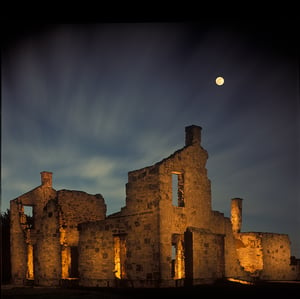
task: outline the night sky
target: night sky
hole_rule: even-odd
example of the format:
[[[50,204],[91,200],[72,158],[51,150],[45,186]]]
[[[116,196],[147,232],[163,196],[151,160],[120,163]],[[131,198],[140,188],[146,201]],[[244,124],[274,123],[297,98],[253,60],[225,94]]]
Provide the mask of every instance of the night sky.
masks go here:
[[[212,186],[212,207],[230,217],[230,201],[234,196],[243,198],[243,222],[242,231],[271,232],[289,234],[292,244],[292,254],[300,257],[299,133],[300,129],[299,78],[299,59],[293,25],[258,21],[222,23],[223,22],[111,22],[45,25],[20,23],[12,28],[8,25],[2,48],[1,109],[2,124],[1,211],[8,210],[10,200],[40,185],[40,171],[53,171],[53,185],[55,189],[81,190],[91,194],[100,193],[104,196],[109,214],[120,210],[125,204],[125,187],[128,172],[154,164],[185,145],[185,126],[194,124],[202,127],[202,146],[208,151],[209,157],[206,167]],[[221,86],[214,84],[217,76],[224,76],[225,84]]]

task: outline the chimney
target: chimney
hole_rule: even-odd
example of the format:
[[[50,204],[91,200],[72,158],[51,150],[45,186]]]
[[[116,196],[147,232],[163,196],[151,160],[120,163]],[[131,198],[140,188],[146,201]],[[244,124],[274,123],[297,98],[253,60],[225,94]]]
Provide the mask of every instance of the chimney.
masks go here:
[[[242,224],[242,199],[240,198],[233,198],[231,201],[231,220],[233,233],[240,233]]]
[[[41,175],[41,182],[42,186],[47,187],[52,187],[52,172],[50,172],[44,171],[40,173]]]
[[[202,128],[200,126],[193,125],[185,127],[185,145],[188,146],[197,144],[200,145],[201,141],[201,132]]]

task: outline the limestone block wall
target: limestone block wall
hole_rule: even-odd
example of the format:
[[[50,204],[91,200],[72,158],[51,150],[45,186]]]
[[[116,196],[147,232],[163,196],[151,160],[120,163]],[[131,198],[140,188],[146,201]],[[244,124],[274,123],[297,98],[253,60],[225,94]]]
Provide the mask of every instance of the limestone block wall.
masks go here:
[[[123,216],[121,214],[110,217],[105,220],[80,224],[79,257],[80,286],[115,286],[120,282],[120,278],[130,286],[139,287],[137,286],[152,285],[159,279],[159,244],[158,223],[157,214],[151,211]],[[118,245],[120,240],[123,254],[118,257]]]
[[[209,228],[211,224],[211,188],[209,179],[207,177],[207,171],[205,167],[208,156],[207,152],[200,146],[200,128],[193,126],[186,131],[186,146],[173,154],[152,166],[137,170],[129,173],[128,183],[126,186],[126,207],[121,210],[123,215],[139,211],[144,211],[148,209],[152,209],[158,212],[159,228],[159,240],[160,280],[162,284],[174,286],[174,278],[172,272],[173,263],[172,250],[174,236],[183,236],[188,226],[203,228]],[[172,174],[178,175],[178,190],[174,190],[172,183]],[[174,194],[178,196],[178,204],[173,200]]]
[[[173,154],[152,166],[146,167],[142,169],[129,172],[128,177],[128,182],[126,186],[126,208],[130,213],[158,207],[158,203],[164,206],[159,210],[163,213],[168,205],[171,210],[173,205],[172,200],[172,174],[180,175],[182,182],[182,191],[183,204],[179,207],[185,207],[185,213],[188,213],[189,225],[201,227],[208,227],[210,223],[211,203],[211,189],[210,182],[207,176],[207,171],[205,167],[208,156],[207,151],[202,148],[200,144],[200,127],[192,126],[187,130],[186,139],[186,146]]]
[[[25,280],[34,278],[37,285],[54,286],[59,285],[61,279],[78,278],[81,286],[104,287],[128,286],[133,287],[169,287],[210,282],[222,277],[246,279],[259,278],[268,280],[293,279],[299,277],[299,265],[290,265],[290,245],[288,235],[264,233],[241,233],[242,217],[242,200],[238,198],[232,199],[231,220],[222,213],[212,210],[211,201],[211,185],[207,175],[206,164],[208,157],[207,151],[201,147],[201,128],[197,126],[188,126],[186,130],[185,146],[168,157],[151,166],[129,172],[126,187],[126,206],[116,213],[106,217],[106,206],[103,198],[100,194],[92,195],[81,191],[67,190],[56,191],[52,187],[52,172],[41,172],[41,185],[11,202],[11,247],[13,283],[23,284]],[[30,226],[24,213],[24,206],[31,206],[33,210],[34,226]]]
[[[77,227],[79,223],[90,221],[101,220],[105,219],[106,215],[106,205],[103,198],[100,194],[95,195],[87,194],[86,192],[70,190],[61,190],[57,192],[58,204],[60,208],[61,218],[61,222],[60,224],[64,230],[65,238],[64,242],[69,246],[77,246],[78,244],[79,235]]]
[[[194,228],[188,228],[188,231],[192,234],[190,234],[192,249],[191,247],[192,255],[193,256],[188,259],[192,259],[192,277],[194,284],[206,282],[211,282],[216,280],[216,279],[224,277],[225,271],[224,248],[224,236],[219,234],[214,234],[202,229]],[[188,272],[191,274],[191,271]]]
[[[80,224],[79,253],[79,267],[80,285],[90,287],[111,286],[110,282],[114,280],[114,250],[113,237],[110,229],[110,225],[104,221],[93,222]]]
[[[57,200],[50,200],[47,205],[44,211],[42,218],[42,224],[37,233],[37,240],[36,245],[34,248],[34,254],[35,258],[34,271],[35,275],[34,276],[35,284],[39,285],[50,286],[55,286],[59,285],[59,281],[61,278],[62,265],[61,256],[61,246],[60,242],[59,221],[59,211],[57,203]]]
[[[211,211],[211,219],[210,230],[213,232],[221,234],[225,234],[225,232],[227,228],[229,218],[224,216],[224,214],[218,211]]]
[[[34,279],[35,283],[41,285],[59,285],[59,279],[66,278],[76,275],[76,248],[78,245],[78,231],[77,226],[81,222],[105,219],[106,215],[106,206],[103,198],[100,194],[92,195],[79,191],[71,191],[65,190],[57,191],[52,188],[52,173],[43,171],[41,174],[41,186],[30,191],[11,201],[11,245],[12,267],[12,282],[16,284],[24,284],[27,279]],[[24,206],[32,206],[33,225],[27,222],[27,218],[24,212]]]
[[[232,277],[244,280],[252,280],[251,276],[245,270],[242,266],[238,258],[237,249],[242,245],[241,241],[237,240],[234,233],[233,233],[231,221],[228,217],[224,217],[224,214],[213,210],[212,214],[210,230],[214,233],[224,235],[224,246],[225,268],[225,272],[224,276],[228,278]]]
[[[160,256],[161,266],[160,264],[162,282],[166,286],[175,286],[176,282],[171,270],[173,261],[172,254],[172,238],[176,235],[183,237],[188,227],[208,228],[210,226],[211,214],[211,195],[210,182],[207,177],[207,171],[205,167],[207,157],[207,153],[200,145],[196,137],[193,142],[162,161],[159,164],[159,175],[160,199],[159,203],[160,237]],[[180,182],[180,198],[178,198],[178,205],[174,199],[174,193],[178,192],[172,185],[172,174],[178,175]],[[188,259],[188,253],[184,252],[185,259]],[[186,251],[186,243],[184,247]],[[185,278],[185,274],[181,278]]]
[[[143,211],[157,209],[159,200],[159,195],[160,191],[159,184],[158,168],[157,165],[148,167],[134,171],[128,173],[128,182],[126,185],[126,213],[131,214]]]
[[[189,221],[188,225],[199,227],[208,227],[210,223],[211,205],[211,188],[209,179],[207,177],[207,171],[205,167],[208,155],[206,151],[198,144],[193,144],[195,145],[185,147],[162,161],[159,166],[160,197],[161,199],[160,204],[164,206],[163,212],[165,211],[165,207],[169,206],[169,210],[174,204],[172,201],[172,179],[172,173],[179,174],[182,176],[183,184],[183,200],[184,204],[181,206]]]
[[[260,233],[250,232],[245,233],[241,233],[236,241],[238,258],[243,268],[253,276],[260,276],[260,271],[264,268],[263,251],[262,236]],[[237,241],[240,240],[241,242]]]
[[[22,218],[22,208],[16,199],[15,201],[11,201],[10,206],[11,220],[10,218],[11,223],[10,234],[11,258],[11,262],[12,282],[15,284],[23,284],[25,277],[26,279],[27,264],[26,241],[26,228],[22,227],[20,220],[20,215]]]
[[[237,251],[240,262],[244,269],[249,272],[252,277],[256,277],[262,280],[294,280],[297,276],[297,272],[290,262],[291,257],[290,254],[290,241],[288,235],[283,234],[255,232],[239,233],[239,239],[237,239]]]
[[[44,205],[52,198],[55,198],[56,191],[50,187],[42,185],[22,195],[15,199],[10,201],[11,219],[10,232],[11,230],[11,244],[12,282],[16,284],[23,284],[26,279],[31,279],[33,276],[28,274],[28,265],[30,263],[28,251],[32,249],[35,243],[36,237],[36,232],[41,226]],[[24,211],[24,206],[28,206],[32,207],[33,217],[33,226],[29,225]]]
[[[41,224],[41,220],[43,213],[43,209],[49,200],[55,198],[56,196],[56,192],[53,188],[42,185],[38,187],[22,195],[22,196],[18,197],[18,201],[24,206],[28,206],[32,207],[33,216],[34,220],[34,227],[39,227]]]
[[[41,185],[26,193],[18,197],[18,201],[24,206],[31,206],[33,214],[34,220],[34,227],[40,227],[41,223],[41,219],[43,214],[43,209],[49,200],[56,197],[56,190],[52,188],[52,173],[44,171],[41,174]]]
[[[166,286],[175,285],[171,270],[172,264],[172,239],[174,235],[184,236],[184,233],[186,230],[188,222],[185,209],[184,207],[180,207],[170,206],[167,201],[160,202],[159,217],[159,227],[160,263],[161,279],[165,281]]]
[[[160,202],[160,213],[159,222],[160,234],[159,232],[160,245],[161,277],[166,280],[171,280],[172,278],[171,272],[172,252],[172,239],[174,235],[181,235],[183,236],[188,224],[187,216],[185,212],[185,208],[170,206],[165,202]]]
[[[127,235],[124,236],[126,248],[126,257],[124,263],[125,272],[124,273],[124,278],[129,282],[131,286],[140,287],[146,284],[152,286],[160,279],[159,246],[159,228],[158,213],[151,211],[147,212],[142,212],[128,216],[126,220],[126,227]],[[122,220],[122,218],[116,220],[117,221]]]
[[[291,264],[290,240],[288,235],[284,234],[268,233],[261,233],[261,240],[263,255],[263,264],[264,266],[260,278],[264,280],[295,280],[297,276],[297,273]]]

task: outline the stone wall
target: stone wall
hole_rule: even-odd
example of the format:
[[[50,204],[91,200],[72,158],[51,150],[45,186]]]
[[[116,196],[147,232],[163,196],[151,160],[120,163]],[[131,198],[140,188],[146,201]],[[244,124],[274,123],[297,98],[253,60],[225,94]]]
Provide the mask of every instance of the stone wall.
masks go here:
[[[122,208],[120,212],[107,217],[104,221],[80,224],[80,284],[84,286],[110,286],[118,284],[119,279],[128,284],[136,286],[154,285],[165,286],[180,286],[189,276],[194,284],[203,281],[211,281],[223,277],[226,272],[233,275],[246,276],[239,264],[236,255],[234,238],[231,227],[230,220],[221,213],[211,211],[211,189],[205,166],[208,157],[207,152],[200,146],[200,129],[193,127],[187,129],[186,146],[163,160],[151,166],[129,172],[126,187],[126,206]],[[123,250],[127,252],[124,256],[124,265],[116,270],[116,252],[115,244],[117,236],[122,234]],[[174,174],[178,176],[178,185],[174,187],[171,179]],[[192,230],[192,238],[188,239],[188,229]],[[226,266],[225,256],[231,264]]]
[[[193,262],[193,274],[192,278],[194,284],[197,284],[205,282],[213,282],[219,279],[224,277],[225,271],[224,248],[224,235],[213,234],[206,230],[195,228],[188,228],[188,231],[191,232],[192,242],[192,250],[193,254],[192,258]]]
[[[25,284],[27,280],[34,280],[35,284],[49,286],[59,285],[61,279],[72,277],[77,271],[73,269],[75,266],[74,258],[79,258],[73,254],[78,246],[79,233],[77,227],[81,222],[105,219],[106,215],[106,207],[103,197],[99,194],[93,195],[78,191],[69,191],[65,190],[57,191],[52,188],[52,172],[41,172],[41,186],[34,189],[11,201],[11,240],[12,282],[15,284]],[[25,206],[32,206],[33,218],[33,223],[29,223],[24,211]]]
[[[263,252],[263,261],[264,267],[261,275],[261,279],[266,280],[293,280],[297,279],[297,273],[295,269],[291,263],[290,240],[288,235],[284,234],[268,233],[261,233],[261,240]]]
[[[171,156],[162,161],[159,166],[160,196],[160,206],[162,212],[170,211],[172,206],[177,206],[172,203],[172,174],[182,174],[184,183],[183,196],[184,205],[178,206],[185,214],[189,220],[188,226],[203,227],[209,227],[210,223],[211,209],[211,189],[210,182],[207,176],[207,171],[205,167],[208,156],[206,151],[198,144],[193,144],[195,145],[186,147],[181,150],[176,152]],[[167,214],[162,216],[161,218],[169,218]]]
[[[288,235],[282,234],[259,232],[246,232],[244,233],[240,233],[236,241],[237,252],[240,263],[246,271],[250,273],[252,277],[258,278],[262,280],[295,280],[297,277],[297,273],[296,268],[291,265],[290,242]]]
[[[79,285],[89,287],[172,287],[213,282],[221,278],[231,278],[247,280],[256,279],[276,280],[281,279],[296,279],[299,275],[299,264],[290,265],[290,243],[287,235],[268,233],[241,233],[242,219],[242,199],[236,198],[231,200],[231,218],[225,217],[223,213],[212,210],[211,186],[206,167],[208,153],[201,145],[201,128],[197,126],[186,127],[185,146],[168,157],[153,165],[129,172],[126,187],[126,205],[118,212],[106,217],[106,204],[101,194],[92,195],[81,191],[67,190],[56,191],[52,187],[52,172],[42,172],[40,186],[11,201],[11,247],[13,284],[24,284],[28,279],[33,280],[38,285],[55,286],[75,278],[79,281]],[[24,212],[24,205],[33,207],[34,224],[30,224]]]
[[[42,224],[37,233],[37,238],[36,243],[34,246],[34,254],[35,258],[34,271],[34,276],[35,284],[45,286],[58,286],[61,278],[62,271],[61,250],[60,238],[59,225],[59,211],[56,198],[49,201],[44,210],[42,220]]]
[[[79,269],[81,278],[80,285],[85,286],[117,286],[122,281],[128,286],[132,286],[137,287],[143,285],[147,282],[150,285],[159,279],[159,242],[157,214],[150,211],[124,216],[117,215],[102,221],[84,223],[79,226],[80,231],[79,252]],[[118,249],[117,239],[123,240],[123,245],[124,255],[120,261],[116,261],[116,256]],[[118,272],[122,268],[121,274]]]
[[[57,192],[58,204],[60,208],[61,225],[64,230],[65,238],[64,242],[68,244],[68,246],[78,246],[79,233],[77,228],[78,224],[83,222],[90,221],[101,220],[105,219],[106,215],[106,205],[103,198],[101,194],[94,195],[88,194],[84,192],[80,191],[68,190],[61,190]]]
[[[236,236],[233,231],[231,221],[228,217],[224,217],[224,214],[216,211],[212,211],[211,223],[210,230],[216,234],[220,234],[224,236],[224,254],[225,266],[224,277],[229,278],[233,277],[244,280],[252,280],[251,276],[245,270],[241,265],[240,261],[238,258],[237,251],[236,251],[239,246],[239,242],[236,238]]]
[[[27,279],[32,279],[32,276],[28,274],[34,269],[28,269],[28,266],[33,262],[28,258],[31,257],[35,254],[34,249],[34,245],[36,241],[36,233],[42,224],[43,209],[45,205],[51,198],[55,198],[57,192],[48,185],[42,185],[22,195],[15,199],[10,201],[10,216],[11,220],[10,229],[11,235],[10,239],[11,247],[12,282],[15,284],[24,284]],[[29,223],[26,215],[24,209],[25,206],[32,207],[33,215],[33,223]],[[28,255],[29,248],[33,249],[33,255]]]
[[[241,233],[238,238],[236,242],[236,246],[237,250],[238,258],[242,266],[246,271],[251,273],[251,275],[259,277],[260,271],[264,268],[263,255],[263,250],[261,237],[261,233],[254,233],[250,232],[248,233]]]
[[[10,202],[10,219],[11,223],[10,228],[10,237],[11,263],[12,283],[17,284],[23,284],[26,278],[27,264],[27,257],[26,232],[27,228],[24,228],[21,222],[20,217],[22,217],[22,209],[17,201]]]
[[[128,173],[128,182],[126,185],[126,208],[123,209],[122,214],[132,214],[147,210],[153,210],[157,209],[159,200],[160,192],[158,172],[158,168],[155,164],[154,166],[144,168],[139,170],[133,171]]]

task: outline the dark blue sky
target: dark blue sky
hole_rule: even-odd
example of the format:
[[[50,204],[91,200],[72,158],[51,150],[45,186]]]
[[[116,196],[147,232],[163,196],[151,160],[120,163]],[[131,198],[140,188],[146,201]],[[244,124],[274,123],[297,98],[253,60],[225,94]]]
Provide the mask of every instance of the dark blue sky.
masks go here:
[[[101,193],[105,198],[109,213],[115,212],[125,205],[125,185],[127,181],[127,172],[154,164],[184,146],[184,127],[193,124],[202,126],[202,145],[209,153],[207,167],[212,186],[212,207],[230,217],[230,198],[243,197],[243,231],[255,231],[285,233],[291,236],[293,255],[300,256],[299,132],[299,58],[297,54],[296,41],[288,24],[248,21],[247,23],[195,22],[141,22],[50,25],[32,24],[27,27],[21,24],[8,31],[2,53],[2,192],[1,211],[9,209],[9,201],[39,185],[41,170],[53,171],[53,188],[81,190],[91,193]],[[226,79],[222,87],[215,84],[215,78],[220,75]]]

